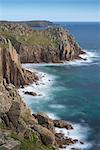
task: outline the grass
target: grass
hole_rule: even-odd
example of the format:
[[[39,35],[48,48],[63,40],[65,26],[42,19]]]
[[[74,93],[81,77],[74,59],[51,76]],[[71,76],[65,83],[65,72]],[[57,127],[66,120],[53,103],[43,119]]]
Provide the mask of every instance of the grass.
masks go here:
[[[21,142],[20,149],[18,150],[54,150],[56,149],[52,147],[48,147],[44,145],[40,142],[38,140],[35,134],[36,133],[32,133],[32,135],[30,139],[23,139],[16,134],[17,133],[12,133],[11,136],[13,138],[16,140],[19,140]]]
[[[41,46],[45,45],[46,45],[46,46],[50,44],[50,40],[42,33],[44,32],[38,31],[34,31],[25,39],[24,40],[25,44],[30,45],[43,45]]]
[[[50,40],[42,33],[44,32],[38,31],[33,31],[29,36],[25,36],[17,34],[18,33],[14,34],[13,32],[7,31],[0,31],[1,34],[5,37],[11,39],[11,40],[16,39],[16,41],[17,41],[23,44],[28,45],[49,45],[50,44]]]
[[[4,123],[0,123],[0,129],[2,129],[6,128],[5,124]]]
[[[13,43],[15,41],[27,46],[33,45],[46,46],[44,47],[51,45],[51,44],[55,46],[55,42],[53,41],[52,40],[50,35],[51,34],[47,32],[49,31],[41,31],[33,30],[28,36],[22,35],[18,34],[20,33],[15,33],[11,31],[0,30],[1,35],[2,35],[6,38],[10,39],[12,42]]]

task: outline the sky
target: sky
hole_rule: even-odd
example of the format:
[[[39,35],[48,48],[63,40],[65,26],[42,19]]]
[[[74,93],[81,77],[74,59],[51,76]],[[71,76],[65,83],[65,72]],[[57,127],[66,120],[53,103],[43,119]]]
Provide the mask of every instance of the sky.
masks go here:
[[[0,0],[0,20],[9,20],[13,21],[30,20],[41,20],[58,21],[100,21],[100,1],[98,0]]]

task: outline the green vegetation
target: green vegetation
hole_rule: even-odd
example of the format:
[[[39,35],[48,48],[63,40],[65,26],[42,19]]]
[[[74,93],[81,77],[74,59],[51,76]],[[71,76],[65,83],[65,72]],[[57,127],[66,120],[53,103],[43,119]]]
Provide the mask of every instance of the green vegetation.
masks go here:
[[[1,27],[0,31],[1,35],[2,35],[6,38],[7,38],[11,40],[13,44],[17,43],[17,42],[22,44],[23,45],[29,46],[34,45],[45,46],[45,47],[50,45],[55,46],[55,40],[53,40],[52,36],[49,32],[48,30],[43,31],[39,31],[35,30],[31,31],[28,35],[28,33],[21,34],[21,31],[20,30],[16,31],[13,31],[9,29],[10,30],[2,29]]]
[[[39,141],[38,140],[36,135],[34,134],[36,133],[32,133],[31,138],[29,139],[25,139],[24,137],[24,140],[21,136],[20,138],[16,133],[12,133],[11,136],[13,138],[16,140],[20,141],[21,142],[20,149],[21,150],[55,150],[55,148],[53,147],[48,147],[44,145]]]
[[[19,42],[23,44],[28,46],[31,45],[36,45],[47,46],[51,44],[50,39],[47,38],[43,33],[44,32],[38,31],[33,31],[30,35],[26,37],[27,36],[17,36],[18,43]]]
[[[0,123],[0,129],[5,129],[6,127],[4,123]]]

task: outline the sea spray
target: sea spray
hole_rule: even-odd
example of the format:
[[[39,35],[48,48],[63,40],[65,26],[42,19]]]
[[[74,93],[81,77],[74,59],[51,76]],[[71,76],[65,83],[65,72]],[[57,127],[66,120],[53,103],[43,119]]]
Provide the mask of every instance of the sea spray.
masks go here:
[[[26,65],[22,65],[26,68],[31,71],[33,71],[37,73],[39,75],[40,79],[38,82],[38,84],[34,83],[29,86],[25,86],[24,89],[19,89],[19,91],[20,95],[24,98],[26,102],[29,106],[30,108],[33,104],[35,105],[36,103],[36,106],[40,108],[38,108],[41,112],[40,104],[42,99],[43,102],[43,98],[44,96],[44,101],[45,99],[47,102],[47,98],[46,100],[45,97],[48,97],[51,91],[50,90],[49,92],[48,89],[49,86],[49,89],[52,88],[54,80],[54,76],[51,76],[45,73],[41,72],[37,72],[37,70],[33,69],[33,70],[28,68],[29,66],[29,64],[24,64]],[[67,146],[67,148],[65,149],[59,149],[62,150],[69,150],[74,147],[75,148],[81,148],[81,150],[86,150],[91,147],[91,143],[87,142],[87,138],[89,131],[89,127],[82,127],[82,125],[80,124],[70,123],[73,125],[74,129],[75,130],[67,130],[63,128],[57,128],[55,129],[57,133],[60,133],[61,132],[65,134],[65,136],[66,136],[73,139],[78,139],[80,141],[84,142],[84,144],[82,144],[79,142],[75,143],[77,144]],[[34,97],[33,101],[32,99],[31,101],[32,96],[26,95],[23,93],[26,91],[34,91],[38,93],[41,93],[42,95],[42,96],[38,96]],[[55,114],[57,113],[45,112],[51,119],[61,119]],[[60,105],[58,104],[54,106],[52,103],[51,105],[48,106],[55,109],[64,109],[67,108],[63,105]],[[37,113],[33,110],[32,108],[32,113]]]

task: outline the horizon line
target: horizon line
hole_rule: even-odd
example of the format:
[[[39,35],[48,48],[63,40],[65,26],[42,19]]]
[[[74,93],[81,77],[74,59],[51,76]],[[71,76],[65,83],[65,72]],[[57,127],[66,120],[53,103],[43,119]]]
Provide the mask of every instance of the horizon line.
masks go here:
[[[62,21],[58,20],[58,21],[51,20],[47,20],[43,19],[42,21],[42,19],[36,20],[1,20],[0,18],[0,22],[24,22],[37,21],[41,21],[54,22],[100,22],[100,21],[90,20],[92,21],[84,21],[86,20],[80,21],[77,20],[75,21],[76,20],[72,21],[73,20],[69,21],[71,20],[67,21],[69,20],[65,21],[64,20]]]

